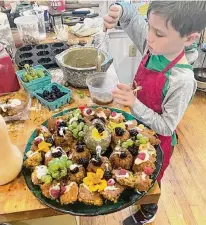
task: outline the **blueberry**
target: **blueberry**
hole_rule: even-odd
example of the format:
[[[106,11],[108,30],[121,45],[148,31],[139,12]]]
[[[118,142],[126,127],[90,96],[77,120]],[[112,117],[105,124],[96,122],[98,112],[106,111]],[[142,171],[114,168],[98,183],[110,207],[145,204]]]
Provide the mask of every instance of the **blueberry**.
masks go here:
[[[104,176],[103,176],[105,180],[108,180],[112,178],[112,175],[110,171],[108,170],[107,169],[104,173]]]
[[[125,152],[121,152],[120,157],[122,159],[126,158],[127,157],[127,153]]]
[[[69,171],[73,174],[74,174],[79,172],[79,168],[77,167],[76,167],[72,170]]]
[[[53,141],[52,137],[50,137],[45,141],[48,143],[52,144],[53,147],[55,144],[54,139]]]
[[[101,166],[102,165],[102,161],[100,157],[95,157],[92,161],[93,165],[96,166]]]
[[[129,131],[131,137],[133,137],[137,135],[138,133],[139,132],[135,129],[133,129]]]
[[[120,127],[116,127],[115,130],[115,134],[118,136],[123,136],[125,131],[125,130]]]
[[[77,153],[78,151],[79,153],[84,151],[84,146],[82,145],[77,145],[76,149]]]
[[[79,164],[83,165],[85,167],[88,165],[89,161],[89,160],[85,158],[82,158],[79,160]]]
[[[57,151],[52,152],[52,157],[57,158],[61,157],[62,155],[62,150],[63,149],[59,148],[54,149]]]
[[[96,123],[95,126],[99,133],[102,133],[104,131],[104,127],[99,123]]]

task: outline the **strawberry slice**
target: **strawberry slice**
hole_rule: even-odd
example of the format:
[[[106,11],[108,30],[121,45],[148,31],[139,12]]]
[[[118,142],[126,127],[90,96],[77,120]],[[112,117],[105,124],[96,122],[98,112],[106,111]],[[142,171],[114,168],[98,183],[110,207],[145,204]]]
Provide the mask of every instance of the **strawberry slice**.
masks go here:
[[[155,170],[151,167],[148,166],[144,168],[145,175],[146,174],[150,176],[154,171]]]
[[[139,153],[137,157],[142,160],[144,160],[146,156],[146,154],[142,152],[143,153]]]
[[[111,114],[112,117],[114,117],[118,114],[117,113],[113,111]]]
[[[88,107],[87,106],[86,104],[78,107],[81,111],[82,113],[84,109]]]
[[[113,186],[115,183],[114,178],[113,180],[112,178],[108,180],[107,183],[108,186]]]
[[[66,192],[66,187],[65,186],[61,186],[60,193],[61,195],[64,194],[65,190]]]
[[[127,170],[123,169],[120,169],[119,171],[119,175],[126,175],[127,174]]]
[[[34,140],[34,144],[37,146],[39,146],[37,145],[43,141],[43,139],[41,138],[37,138]]]

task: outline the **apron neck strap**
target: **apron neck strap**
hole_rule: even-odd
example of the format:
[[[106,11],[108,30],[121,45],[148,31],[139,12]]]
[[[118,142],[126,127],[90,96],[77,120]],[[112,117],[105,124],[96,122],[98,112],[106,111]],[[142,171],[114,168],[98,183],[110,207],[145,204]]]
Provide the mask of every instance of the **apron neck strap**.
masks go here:
[[[166,73],[166,72],[177,64],[184,55],[185,54],[184,49],[175,59],[168,64],[162,72],[162,73]]]

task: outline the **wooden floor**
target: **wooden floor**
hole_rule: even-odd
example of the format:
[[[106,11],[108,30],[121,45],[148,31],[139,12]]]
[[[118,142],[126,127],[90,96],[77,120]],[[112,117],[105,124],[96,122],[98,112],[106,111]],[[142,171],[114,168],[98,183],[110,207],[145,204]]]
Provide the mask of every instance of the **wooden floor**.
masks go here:
[[[178,132],[180,141],[174,152],[171,162],[171,164],[167,170],[163,179],[162,186],[162,192],[159,204],[159,208],[156,219],[151,225],[206,225],[206,93],[197,92],[193,101],[183,118],[178,127]],[[123,219],[132,213],[134,207],[111,215],[92,218],[88,218],[84,217],[80,219],[80,225],[121,225]]]

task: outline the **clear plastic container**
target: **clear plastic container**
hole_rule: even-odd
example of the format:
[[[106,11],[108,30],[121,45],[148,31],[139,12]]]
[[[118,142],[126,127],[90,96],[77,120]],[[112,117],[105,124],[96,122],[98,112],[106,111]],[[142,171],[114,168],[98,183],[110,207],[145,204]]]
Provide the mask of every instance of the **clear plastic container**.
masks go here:
[[[17,26],[18,30],[20,34],[20,36],[24,44],[27,45],[38,44],[39,42],[39,33],[38,24],[38,20],[37,16],[33,15],[28,15],[30,16],[22,16],[15,19],[14,22]]]
[[[12,54],[10,55],[13,57],[14,57],[16,52],[16,49],[12,34],[9,22],[6,14],[4,13],[0,13],[0,42],[5,46],[7,51]]]
[[[38,22],[39,34],[39,39],[42,40],[46,39],[46,30],[45,23],[44,14],[44,10],[42,10],[42,9],[38,7],[39,8],[34,8],[34,10],[38,18]]]
[[[89,89],[90,95],[93,102],[99,105],[106,105],[112,102],[113,101],[112,90],[114,90],[115,89],[117,84],[118,84],[118,78],[115,76],[107,74],[108,73],[96,73],[87,77],[86,82]]]

